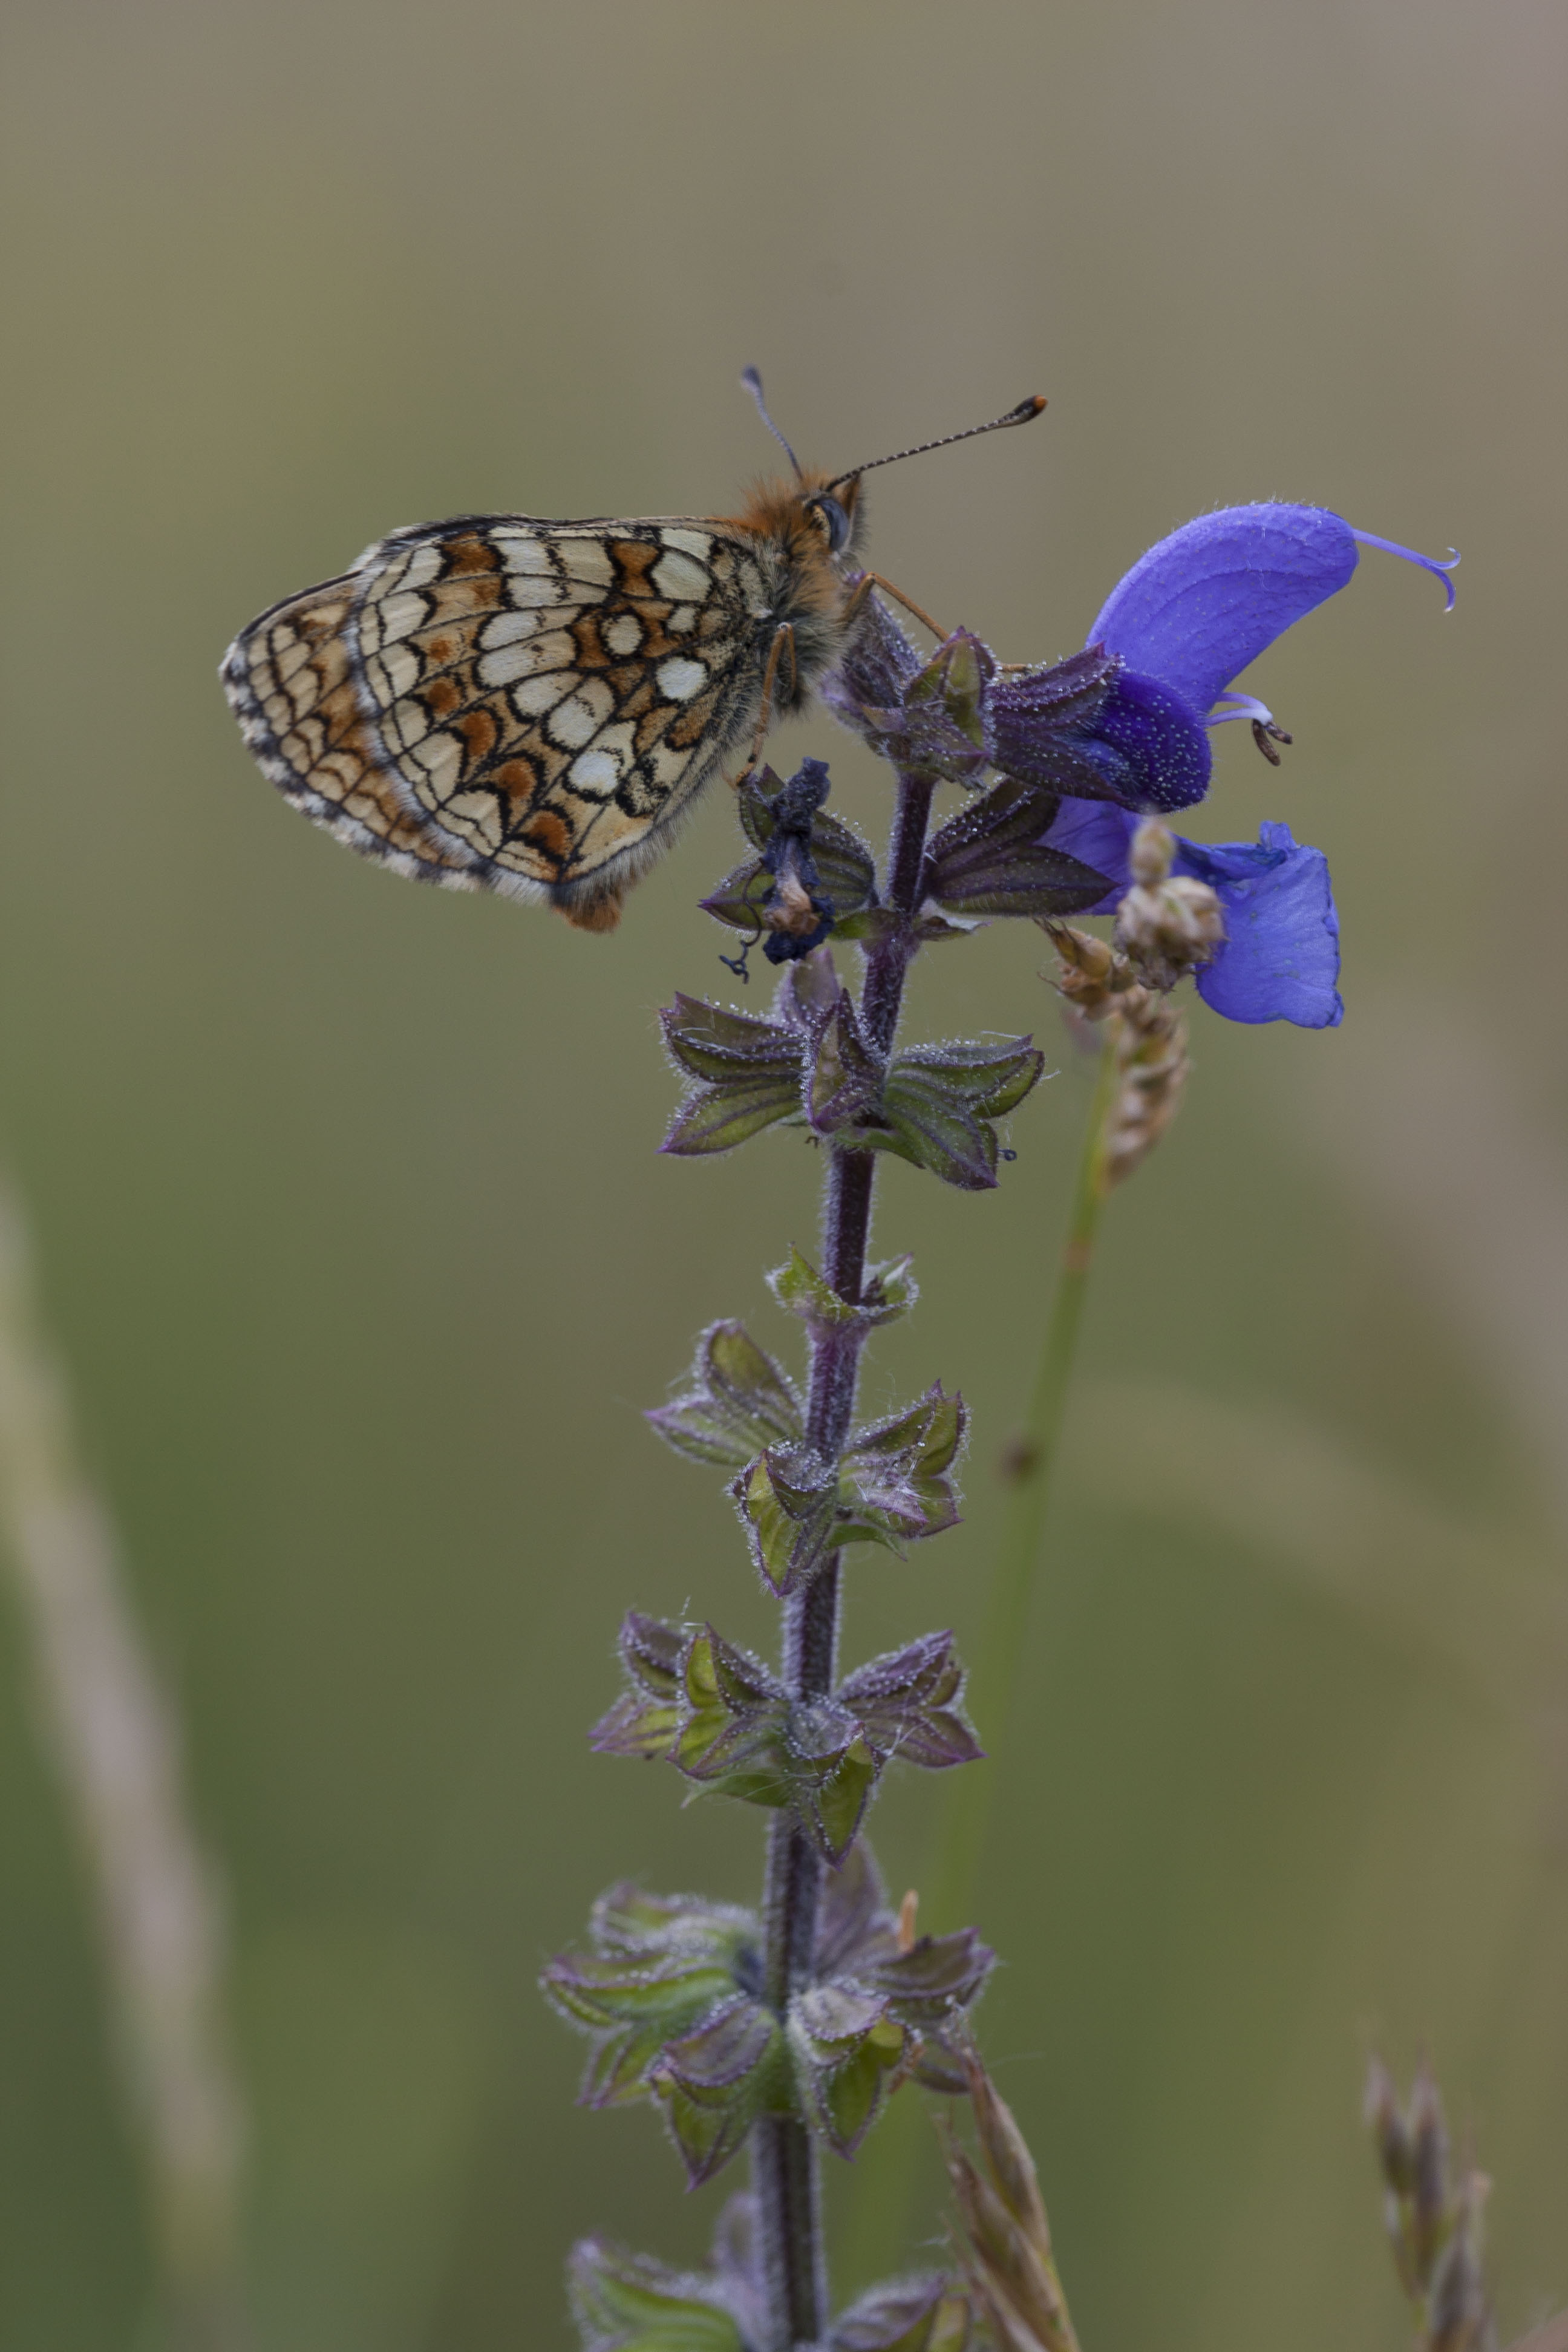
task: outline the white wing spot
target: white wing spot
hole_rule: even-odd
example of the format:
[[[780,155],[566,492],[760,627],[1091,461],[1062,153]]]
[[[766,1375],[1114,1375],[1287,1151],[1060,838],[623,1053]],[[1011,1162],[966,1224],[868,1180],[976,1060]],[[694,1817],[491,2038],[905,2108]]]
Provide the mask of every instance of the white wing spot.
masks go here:
[[[597,538],[581,537],[563,537],[558,545],[564,570],[574,581],[585,581],[608,586],[614,583],[616,574],[608,551]]]
[[[367,608],[367,619],[373,610],[381,645],[384,646],[405,637],[423,624],[427,617],[428,608],[424,598],[418,594],[399,593],[376,600],[373,608]]]
[[[623,613],[609,622],[603,630],[604,641],[611,652],[623,657],[636,653],[643,642],[644,631],[640,620],[632,613]]]
[[[700,662],[684,657],[673,657],[662,663],[656,673],[660,691],[668,699],[679,701],[688,700],[708,684],[708,672]]]
[[[601,748],[582,751],[574,761],[568,772],[569,780],[574,789],[588,797],[610,796],[618,788],[621,776],[620,764],[611,753]]]
[[[599,680],[587,680],[581,685],[578,691],[552,711],[545,729],[552,740],[565,748],[576,749],[588,743],[615,707],[609,690]]]
[[[479,639],[480,648],[489,650],[509,645],[531,635],[543,625],[543,616],[539,611],[505,611],[495,615],[484,625]]]
[[[476,674],[485,688],[505,687],[519,679],[543,672],[574,668],[576,651],[569,635],[558,630],[516,645],[504,646],[481,656]]]
[[[566,692],[572,681],[570,675],[553,673],[531,678],[512,688],[510,699],[518,716],[525,719],[541,716],[552,711]]]
[[[510,603],[515,607],[537,607],[579,604],[597,599],[604,592],[585,587],[577,589],[569,596],[563,593],[552,575],[541,577],[521,575],[513,577],[509,583],[507,592]]]
[[[688,634],[695,627],[697,617],[696,608],[689,604],[679,607],[672,612],[668,625],[670,634]]]
[[[711,534],[700,530],[673,527],[661,530],[660,538],[666,547],[681,551],[702,560],[710,558],[713,543]]]
[[[708,572],[687,554],[672,549],[653,567],[650,577],[659,593],[676,603],[690,600],[703,601],[710,592],[710,583]]]
[[[549,550],[542,541],[532,535],[515,534],[498,531],[492,534],[493,542],[501,552],[509,570],[514,573],[555,577]]]
[[[426,543],[409,551],[401,563],[387,569],[399,586],[412,590],[421,588],[436,578],[440,569],[443,550],[439,543]]]

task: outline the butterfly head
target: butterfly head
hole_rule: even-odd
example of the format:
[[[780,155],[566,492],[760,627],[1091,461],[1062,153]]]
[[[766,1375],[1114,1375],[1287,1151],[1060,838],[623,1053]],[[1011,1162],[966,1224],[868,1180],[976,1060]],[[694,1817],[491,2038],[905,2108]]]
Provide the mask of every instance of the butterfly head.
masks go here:
[[[847,481],[837,482],[821,490],[805,495],[803,501],[808,520],[823,539],[830,556],[839,556],[850,551],[857,530],[859,480],[854,476]]]
[[[758,370],[748,366],[742,379],[756,404],[761,417],[791,462],[795,480],[760,484],[742,520],[745,526],[767,540],[784,556],[807,603],[826,609],[842,591],[844,575],[854,568],[864,530],[865,508],[861,484],[866,470],[1035,418],[1047,405],[1043,398],[1034,394],[997,419],[871,461],[834,477],[804,468],[768,410]]]
[[[740,520],[752,531],[773,540],[795,565],[830,579],[855,559],[863,530],[864,510],[858,477],[834,478],[817,469],[803,469],[796,479],[766,478],[754,484]]]

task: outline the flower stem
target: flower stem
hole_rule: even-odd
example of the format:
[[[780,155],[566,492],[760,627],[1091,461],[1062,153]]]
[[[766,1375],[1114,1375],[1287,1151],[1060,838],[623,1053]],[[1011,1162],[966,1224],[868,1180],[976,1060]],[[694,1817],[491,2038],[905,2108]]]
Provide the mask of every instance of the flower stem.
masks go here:
[[[1078,1169],[1069,1220],[1026,1423],[1011,1455],[1013,1490],[990,1590],[976,1671],[970,1676],[965,1698],[994,1759],[1003,1744],[1014,1698],[1035,1569],[1037,1561],[1098,1226],[1107,1191],[1105,1177],[1109,1123],[1116,1095],[1114,1045],[1109,1037],[1103,1049]],[[917,2115],[895,2105],[874,2150],[860,2170],[849,2249],[855,2270],[871,2274],[896,2259],[921,2144]],[[927,1923],[939,1933],[967,1922],[985,1838],[994,1772],[994,1769],[951,1775],[922,1907]]]
[[[769,2352],[817,2344],[826,2326],[826,2265],[816,2144],[805,2124],[792,2116],[773,2115],[759,2121],[752,2134],[752,2175],[757,2210],[757,2252],[770,2324]],[[767,2000],[779,2011],[809,1983],[824,1864],[805,1833],[782,1812],[770,1825],[763,1898],[763,1969]],[[850,1304],[861,1303],[876,1169],[874,1152],[833,1150],[824,1181],[824,1277]],[[836,1553],[784,1606],[783,1677],[793,1697],[808,1700],[826,1696],[834,1682],[839,1608],[840,1556]],[[811,1330],[807,1443],[829,1460],[841,1453],[852,1423],[863,1330],[824,1327]],[[901,773],[887,866],[887,902],[908,917],[917,906],[933,787],[930,778]],[[861,999],[862,1024],[877,1049],[887,1052],[896,1031],[913,935],[902,929],[869,953]]]
[[[1021,1664],[1030,1604],[1100,1215],[1106,1197],[1107,1129],[1116,1093],[1117,1067],[1114,1039],[1108,1037],[1102,1048],[1042,1351],[1023,1429],[1011,1449],[1008,1466],[1012,1487],[976,1663],[965,1696],[994,1757],[1005,1739]],[[994,1769],[953,1776],[947,1790],[929,1897],[933,1925],[942,1928],[968,1916],[982,1856],[995,1779]]]

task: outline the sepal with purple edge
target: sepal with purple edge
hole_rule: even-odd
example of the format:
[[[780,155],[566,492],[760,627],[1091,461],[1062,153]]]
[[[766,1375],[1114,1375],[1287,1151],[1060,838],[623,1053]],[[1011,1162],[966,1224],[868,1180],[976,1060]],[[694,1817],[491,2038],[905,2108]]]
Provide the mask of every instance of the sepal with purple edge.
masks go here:
[[[1089,909],[1111,887],[1107,878],[1045,840],[1060,803],[1057,793],[1005,778],[984,798],[963,808],[938,832],[930,845],[923,883],[924,903],[948,916],[1062,916]]]
[[[765,2340],[767,2326],[767,2292],[759,2258],[756,2199],[750,2191],[742,2191],[730,2197],[721,2210],[712,2235],[711,2271],[730,2309],[737,2315],[749,2352]]]
[[[693,1897],[653,1897],[626,1883],[612,1888],[593,1906],[586,1948],[570,1950],[551,1963],[542,1977],[542,1988],[557,2012],[588,2034],[594,2045],[579,2095],[580,2104],[596,2108],[625,2104],[647,2092],[651,2067],[666,2042],[687,2034],[736,1995],[756,1969],[757,1922],[748,1913]]]
[[[924,1635],[900,1651],[882,1654],[857,1669],[838,1686],[838,1700],[857,1716],[868,1742],[880,1755],[932,1769],[943,1769],[981,1759],[984,1753],[961,1706],[964,1675],[949,1631]]]
[[[698,1156],[730,1150],[776,1121],[799,1116],[801,1086],[806,1043],[805,1030],[790,1023],[745,1015],[680,993],[659,1016],[668,1051],[681,1071],[697,1082],[678,1110],[660,1149],[678,1156]]]
[[[789,2037],[811,2121],[840,2155],[852,2157],[891,2092],[913,2074],[932,2087],[948,2090],[964,2087],[954,2048],[945,2039],[983,1989],[995,1958],[970,1928],[942,1937],[921,1937],[909,1949],[866,1959],[795,1997],[788,2011]]]
[[[908,2072],[910,2034],[889,2012],[888,2000],[852,1984],[832,1983],[812,1987],[790,2000],[787,2030],[797,2078],[805,2094],[811,2123],[839,2156],[852,2158],[890,2093]]]
[[[588,2239],[574,2247],[567,2270],[572,2313],[584,2352],[748,2352],[748,2338],[731,2305],[723,2279],[711,2273],[683,2273],[601,2240]]]
[[[939,1381],[909,1409],[853,1436],[840,1461],[839,1509],[834,1531],[835,1543],[874,1541],[901,1556],[906,1544],[943,1531],[958,1522],[957,1493],[948,1474],[962,1446],[968,1417],[961,1396],[945,1394]]]
[[[988,648],[966,630],[956,630],[925,660],[878,598],[868,597],[846,652],[819,687],[822,698],[843,723],[899,768],[965,785],[976,782],[990,760],[983,714],[997,666]]]
[[[980,1991],[994,1958],[968,1929],[954,1937],[923,1942],[882,1969],[883,1986],[844,1978],[814,1986],[791,2000],[788,2015],[789,2042],[811,2123],[841,2156],[852,2158],[891,2094],[913,2075],[931,2087],[950,2091],[964,2087],[954,2054],[942,2040],[942,2032]],[[932,1998],[921,1998],[921,1976],[942,1987]],[[908,1998],[902,1991],[899,1970],[908,1975]]]
[[[741,1800],[773,1807],[787,1803],[792,1790],[783,1754],[792,1705],[784,1686],[756,1658],[728,1644],[710,1625],[691,1637],[682,1656],[680,1680],[681,1701],[678,1733],[669,1750],[670,1759],[688,1778]]]
[[[1044,1057],[1026,1036],[996,1046],[963,1041],[910,1048],[895,1055],[883,1090],[880,1127],[859,1129],[857,1141],[864,1146],[889,1150],[963,1190],[976,1191],[994,1187],[1000,1147],[990,1121],[1009,1112],[1026,1096],[1044,1072]]]
[[[856,1717],[834,1700],[795,1701],[759,1661],[733,1649],[710,1627],[692,1638],[683,1661],[684,1708],[670,1759],[704,1791],[773,1808],[787,1808],[826,1860],[837,1865],[848,1849],[880,1769],[880,1760],[863,1738]]]
[[[773,1590],[781,1595],[794,1590],[841,1545],[873,1541],[901,1555],[906,1544],[942,1531],[958,1521],[956,1492],[948,1475],[964,1436],[967,1414],[960,1396],[944,1394],[940,1382],[906,1411],[854,1435],[836,1466],[805,1444],[768,1447],[746,1466],[729,1489],[742,1519],[756,1567]]]
[[[945,639],[904,690],[897,764],[962,785],[976,784],[990,761],[982,716],[985,698],[998,669],[994,656],[978,638],[961,627]]]
[[[820,698],[847,729],[864,738],[880,755],[896,759],[904,698],[909,687],[923,667],[921,653],[879,597],[873,593],[866,597],[838,664],[818,683]]]
[[[798,1441],[804,1426],[801,1402],[793,1383],[770,1356],[755,1344],[738,1322],[724,1320],[709,1327],[700,1339],[687,1390],[666,1405],[647,1412],[644,1417],[672,1449],[698,1461],[732,1469],[742,1467],[763,1447]]]
[[[833,1546],[838,1484],[835,1466],[804,1444],[767,1448],[745,1467],[728,1489],[742,1517],[755,1566],[772,1589],[780,1595],[792,1591],[818,1567]]]
[[[881,2283],[866,2292],[833,2323],[827,2338],[829,2352],[967,2352],[973,2335],[970,2305],[961,2282],[949,2274],[921,2273]],[[699,2338],[693,2338],[693,2352],[698,2352]]]
[[[884,1069],[883,1060],[869,1048],[862,1034],[853,1001],[847,992],[841,992],[834,1008],[818,1033],[806,1077],[805,1099],[807,1122],[815,1133],[826,1138],[877,1116]]]
[[[1121,799],[1119,763],[1108,762],[1093,738],[1094,723],[1105,710],[1122,664],[1119,656],[1096,644],[1057,664],[1011,667],[997,675],[985,699],[984,722],[990,761],[1004,774],[1025,784],[1084,798]]]
[[[662,1752],[702,1790],[771,1808],[788,1808],[819,1851],[836,1867],[844,1862],[880,1773],[894,1758],[928,1769],[944,1769],[974,1759],[983,1754],[959,1704],[963,1675],[948,1633],[935,1633],[860,1668],[830,1697],[796,1700],[759,1660],[730,1645],[710,1626],[691,1635],[682,1654],[674,1728],[666,1733]],[[646,1748],[623,1748],[621,1752],[653,1753],[651,1740]]]
[[[711,2179],[742,2149],[760,2115],[793,2111],[793,2088],[785,2036],[775,2016],[750,1994],[739,1993],[684,2036],[667,2042],[648,2073],[648,2088],[661,2106],[686,2169],[689,2186],[694,2189]]]
[[[619,1633],[618,1646],[627,1679],[627,1688],[589,1733],[593,1750],[647,1760],[660,1760],[668,1755],[679,1727],[681,1713],[681,1659],[689,1636],[688,1629],[628,1611]]]
[[[841,1297],[795,1248],[787,1263],[765,1277],[778,1305],[805,1320],[813,1329],[847,1328],[871,1329],[890,1323],[911,1309],[919,1295],[908,1255],[868,1267],[862,1279],[862,1300],[854,1306]]]
[[[984,1987],[995,1958],[971,1928],[942,1938],[922,1938],[909,1951],[900,1950],[899,1920],[888,1906],[880,1877],[866,1841],[858,1838],[839,1868],[826,1878],[822,1888],[814,1955],[814,1981],[852,1981],[893,2001],[900,2021],[919,2030],[921,2042],[913,2065],[914,2077],[929,2089],[953,2095],[967,2088],[962,2055],[964,2011]]]

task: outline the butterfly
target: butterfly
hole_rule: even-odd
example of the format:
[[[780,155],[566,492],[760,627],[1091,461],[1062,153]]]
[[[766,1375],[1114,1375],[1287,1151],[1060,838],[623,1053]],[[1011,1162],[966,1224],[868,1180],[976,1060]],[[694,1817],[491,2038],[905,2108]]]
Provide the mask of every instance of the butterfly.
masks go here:
[[[835,476],[803,468],[768,414],[759,376],[749,368],[742,378],[794,467],[794,479],[760,482],[734,517],[552,520],[520,515],[471,515],[396,530],[370,547],[347,572],[272,605],[235,639],[219,673],[248,749],[287,800],[350,846],[410,877],[551,904],[584,930],[612,929],[627,890],[668,844],[678,821],[728,754],[749,737],[752,766],[773,718],[800,708],[841,651],[865,593],[879,584],[932,625],[897,589],[857,567],[866,513],[859,478],[874,467],[1033,418],[1046,404],[1037,395],[999,419]]]

